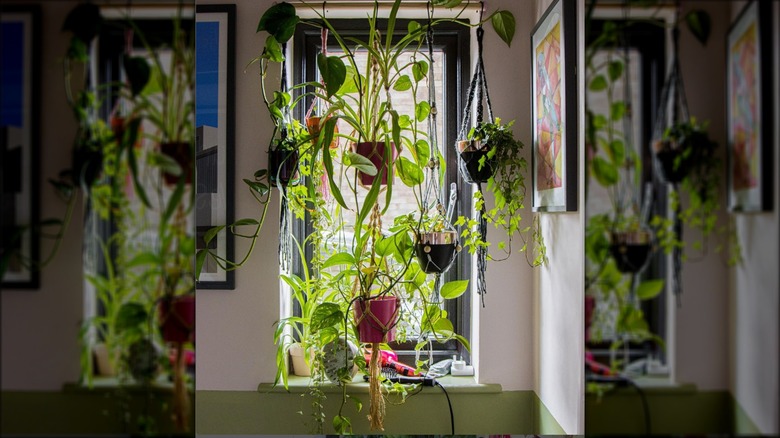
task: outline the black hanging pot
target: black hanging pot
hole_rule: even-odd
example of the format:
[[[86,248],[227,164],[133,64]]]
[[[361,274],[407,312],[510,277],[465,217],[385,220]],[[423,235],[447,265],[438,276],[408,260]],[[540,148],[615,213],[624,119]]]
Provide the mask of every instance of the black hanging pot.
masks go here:
[[[187,142],[166,142],[160,144],[160,151],[164,154],[172,158],[179,166],[181,170],[181,175],[175,175],[167,172],[163,172],[164,181],[168,185],[177,185],[179,181],[183,176],[185,184],[191,184],[193,173],[193,152],[191,144]]]
[[[494,175],[497,165],[495,157],[491,159],[485,158],[484,164],[480,167],[480,162],[483,157],[487,157],[488,153],[492,148],[488,145],[483,143],[479,140],[462,140],[457,142],[457,148],[459,152],[459,167],[461,175],[467,183],[486,183],[488,179]]]
[[[299,154],[297,150],[289,150],[276,149],[268,151],[268,159],[269,167],[268,169],[269,179],[272,186],[280,185],[284,187],[297,184],[298,180],[298,168]]]
[[[430,232],[420,233],[415,244],[415,252],[420,266],[423,271],[428,274],[439,274],[447,271],[454,261],[460,248],[457,239],[457,233],[454,231],[441,231],[439,232]]]
[[[637,273],[645,266],[649,259],[652,252],[652,235],[649,231],[643,230],[635,230],[633,231],[626,231],[612,232],[611,237],[610,252],[616,263],[618,270],[624,273]]]

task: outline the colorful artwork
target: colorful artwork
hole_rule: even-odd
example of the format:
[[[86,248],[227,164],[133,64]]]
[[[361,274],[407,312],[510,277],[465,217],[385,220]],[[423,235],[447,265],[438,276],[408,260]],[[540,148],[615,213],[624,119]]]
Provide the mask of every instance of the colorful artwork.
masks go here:
[[[757,26],[753,22],[730,49],[731,89],[730,115],[732,123],[732,180],[733,190],[743,190],[757,187],[759,175],[758,149],[759,145],[759,101],[758,91],[759,83],[758,68],[759,64],[757,47],[758,43]]]
[[[544,38],[536,50],[535,57],[537,106],[536,110],[537,152],[537,190],[545,190],[562,187],[562,174],[563,170],[562,153],[561,84],[560,22],[558,22]]]

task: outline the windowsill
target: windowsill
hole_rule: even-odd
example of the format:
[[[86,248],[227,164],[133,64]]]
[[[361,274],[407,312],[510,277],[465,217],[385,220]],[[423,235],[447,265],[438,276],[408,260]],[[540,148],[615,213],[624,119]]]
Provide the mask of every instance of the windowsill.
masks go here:
[[[453,376],[450,375],[435,379],[450,393],[457,393],[461,394],[476,393],[480,394],[497,393],[501,393],[502,389],[500,384],[480,384],[476,382],[473,376]],[[308,392],[309,385],[311,380],[309,377],[294,376],[290,376],[288,380],[288,392],[280,382],[276,387],[271,383],[260,383],[257,390],[262,393],[287,393],[300,394]],[[363,380],[363,375],[359,372],[348,386],[348,392],[353,393],[368,393],[369,384]],[[320,388],[324,393],[340,393],[342,390],[340,386],[328,382],[321,385]]]
[[[172,381],[169,381],[167,375],[162,375],[147,385],[130,380],[122,383],[117,377],[108,377],[102,376],[93,378],[91,386],[87,383],[67,383],[63,385],[63,392],[69,392],[73,393],[82,392],[111,392],[116,391],[121,388],[130,392],[142,392],[148,389],[153,392],[164,393],[170,393],[173,389],[174,385]]]
[[[692,383],[680,383],[671,380],[669,376],[646,376],[640,376],[635,378],[634,381],[643,391],[648,392],[671,393],[679,394],[690,393],[695,393],[697,389],[696,385]]]

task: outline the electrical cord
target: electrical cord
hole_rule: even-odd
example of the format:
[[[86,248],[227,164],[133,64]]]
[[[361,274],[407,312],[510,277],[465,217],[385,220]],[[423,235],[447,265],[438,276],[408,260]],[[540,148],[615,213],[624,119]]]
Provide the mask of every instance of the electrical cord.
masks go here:
[[[436,381],[435,380],[435,385],[441,388],[445,395],[447,400],[449,409],[451,426],[451,435],[455,435],[454,418],[452,406],[449,396],[445,388],[440,382]]]
[[[636,383],[633,379],[625,376],[614,375],[610,376],[606,376],[595,374],[590,374],[585,378],[589,381],[597,383],[605,383],[614,384],[618,387],[623,387],[630,386],[636,390],[640,397],[641,403],[642,403],[646,435],[651,435],[651,423],[650,418],[649,405],[644,392]]]

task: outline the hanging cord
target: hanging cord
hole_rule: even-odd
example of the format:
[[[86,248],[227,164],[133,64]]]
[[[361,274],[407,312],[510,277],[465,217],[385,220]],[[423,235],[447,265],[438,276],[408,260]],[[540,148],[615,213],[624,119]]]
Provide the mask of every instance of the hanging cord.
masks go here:
[[[328,56],[327,46],[328,32],[327,26],[321,29],[321,53],[324,57]],[[313,114],[318,102],[321,100],[316,95],[312,98],[312,102],[305,115],[305,118],[309,118]],[[320,83],[324,84],[324,78],[320,78]],[[324,15],[325,7],[323,2],[323,17]]]
[[[280,184],[280,218],[279,235],[280,237],[278,251],[279,261],[281,269],[285,271],[289,269],[292,256],[292,248],[290,222],[291,222],[287,192],[287,184]],[[284,57],[281,66],[281,76],[280,91],[285,94],[288,91],[287,82],[287,70],[286,57]],[[285,107],[282,121],[281,136],[282,142],[286,139],[288,132],[286,125],[290,120],[290,115],[289,108]],[[292,159],[294,154],[290,153],[282,159],[282,163]],[[282,53],[287,53],[287,42],[281,44]]]

